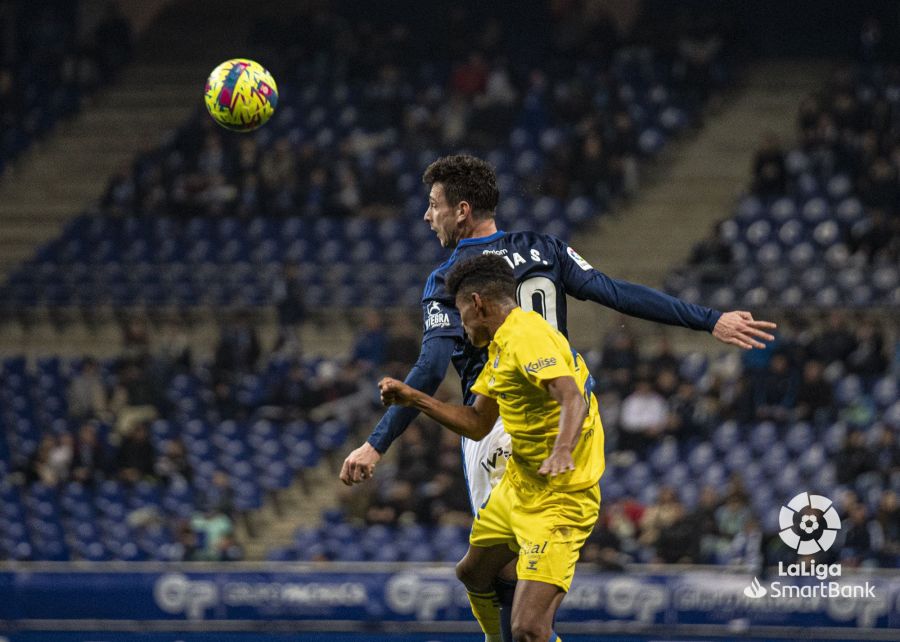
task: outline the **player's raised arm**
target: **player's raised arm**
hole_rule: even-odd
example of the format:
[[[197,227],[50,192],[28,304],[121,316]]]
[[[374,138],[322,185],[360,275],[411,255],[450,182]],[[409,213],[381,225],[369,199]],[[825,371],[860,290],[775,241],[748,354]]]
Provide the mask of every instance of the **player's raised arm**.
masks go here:
[[[351,452],[343,463],[340,475],[341,482],[350,485],[364,481],[374,475],[375,466],[394,440],[402,434],[418,413],[418,409],[395,406],[389,409],[378,423],[366,442]],[[449,336],[437,336],[424,340],[418,360],[405,379],[407,385],[432,395],[438,388],[444,377],[456,344],[456,339]]]
[[[762,341],[773,341],[775,337],[766,331],[776,329],[776,324],[767,321],[755,320],[750,312],[738,311],[723,313],[713,309],[687,302],[646,286],[612,278],[593,267],[568,246],[560,242],[558,256],[561,264],[563,281],[568,293],[582,300],[591,300],[630,316],[661,323],[710,332],[719,341],[746,349],[766,347]]]
[[[417,409],[461,436],[477,441],[482,439],[490,433],[499,415],[499,409],[496,402],[488,397],[477,395],[473,406],[447,404],[392,378],[384,378],[378,383],[382,401],[385,405],[400,405]]]

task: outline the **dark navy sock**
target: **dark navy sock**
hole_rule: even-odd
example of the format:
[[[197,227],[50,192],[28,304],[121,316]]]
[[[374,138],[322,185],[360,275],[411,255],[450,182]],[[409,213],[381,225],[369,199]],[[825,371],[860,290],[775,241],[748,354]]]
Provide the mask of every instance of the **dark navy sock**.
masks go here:
[[[500,602],[501,608],[501,633],[503,642],[513,642],[511,623],[512,606],[514,597],[516,582],[497,578],[494,582],[494,588]]]

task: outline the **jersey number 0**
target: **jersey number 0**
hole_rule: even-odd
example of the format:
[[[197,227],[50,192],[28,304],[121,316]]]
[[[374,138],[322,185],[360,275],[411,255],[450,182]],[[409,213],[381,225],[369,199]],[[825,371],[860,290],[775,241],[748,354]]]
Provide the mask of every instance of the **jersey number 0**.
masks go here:
[[[553,327],[558,330],[557,313],[557,304],[556,300],[557,292],[555,284],[549,278],[541,276],[535,276],[522,281],[517,288],[517,297],[520,307],[526,311],[534,311],[538,313]]]

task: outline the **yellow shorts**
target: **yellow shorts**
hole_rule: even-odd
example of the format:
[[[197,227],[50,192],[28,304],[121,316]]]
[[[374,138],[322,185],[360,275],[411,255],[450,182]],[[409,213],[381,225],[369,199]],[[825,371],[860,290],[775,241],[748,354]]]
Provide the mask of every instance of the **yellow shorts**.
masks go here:
[[[598,485],[572,492],[560,492],[534,485],[508,470],[475,516],[470,537],[470,545],[480,547],[488,547],[505,544],[514,552],[518,552],[517,573],[519,579],[544,582],[558,586],[565,591],[569,589],[581,548],[593,529],[599,513],[600,493]]]

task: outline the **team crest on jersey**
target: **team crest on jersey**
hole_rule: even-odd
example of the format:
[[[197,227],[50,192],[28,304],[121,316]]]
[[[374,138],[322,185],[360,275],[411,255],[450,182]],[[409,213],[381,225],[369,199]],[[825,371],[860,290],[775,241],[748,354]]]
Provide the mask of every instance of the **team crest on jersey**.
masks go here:
[[[441,304],[437,301],[431,301],[428,305],[426,309],[425,330],[448,327],[451,326],[449,314],[443,310]]]
[[[572,248],[567,246],[567,252],[571,259],[584,271],[588,271],[593,269],[591,265]]]

